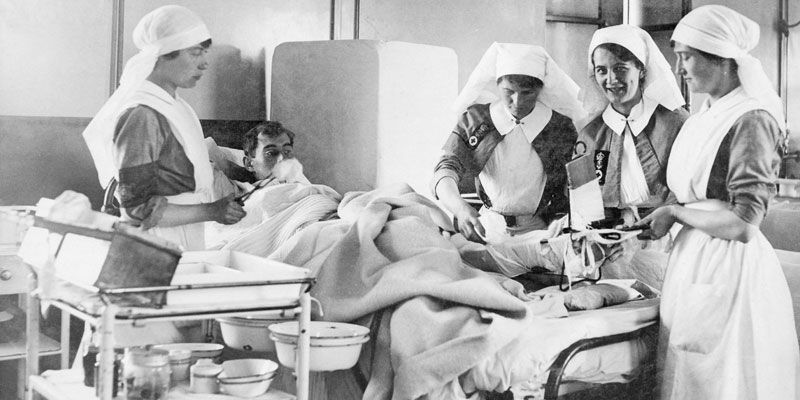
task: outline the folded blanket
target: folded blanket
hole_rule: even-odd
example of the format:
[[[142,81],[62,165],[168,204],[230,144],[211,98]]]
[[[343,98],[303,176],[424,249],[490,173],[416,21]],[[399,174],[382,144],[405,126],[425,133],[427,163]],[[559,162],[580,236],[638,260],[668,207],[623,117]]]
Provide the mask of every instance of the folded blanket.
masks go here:
[[[406,184],[365,193],[351,193],[345,196],[338,210],[341,220],[315,223],[301,231],[269,256],[289,264],[309,267],[318,278],[311,294],[324,304],[326,320],[352,321],[378,311],[385,312],[376,344],[370,379],[364,399],[415,399],[457,383],[458,377],[498,351],[517,336],[528,322],[525,304],[509,293],[485,272],[464,266],[455,247],[438,233],[441,226],[451,230],[448,218],[429,200],[415,193]]]

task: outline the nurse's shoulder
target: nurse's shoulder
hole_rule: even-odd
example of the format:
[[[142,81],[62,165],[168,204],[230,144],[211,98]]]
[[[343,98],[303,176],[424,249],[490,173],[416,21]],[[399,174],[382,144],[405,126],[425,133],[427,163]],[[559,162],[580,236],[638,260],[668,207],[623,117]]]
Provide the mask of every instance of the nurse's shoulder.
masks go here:
[[[461,115],[458,122],[453,130],[453,134],[457,135],[466,146],[471,150],[485,147],[489,145],[493,148],[496,143],[500,140],[500,135],[492,121],[490,113],[490,104],[475,104],[468,107],[466,111]]]

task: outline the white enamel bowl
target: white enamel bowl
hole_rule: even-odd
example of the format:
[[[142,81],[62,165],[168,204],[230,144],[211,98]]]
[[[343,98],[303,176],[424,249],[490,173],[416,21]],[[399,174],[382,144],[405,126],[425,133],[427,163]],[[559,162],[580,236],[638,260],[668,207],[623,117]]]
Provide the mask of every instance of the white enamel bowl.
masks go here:
[[[218,377],[219,386],[221,392],[229,395],[248,398],[258,396],[266,392],[277,374],[278,364],[270,360],[264,359],[241,359],[222,362],[222,371]]]
[[[275,346],[273,342],[269,337],[269,332],[267,328],[271,325],[277,323],[285,322],[287,319],[277,319],[246,317],[228,317],[218,319],[223,340],[227,346],[238,350],[268,352],[275,352]]]
[[[358,325],[343,323],[319,321],[312,321],[310,327],[310,371],[329,371],[347,369],[353,367],[358,360],[362,345],[369,340],[369,329]],[[295,356],[297,347],[298,325],[297,321],[290,321],[269,326],[270,336],[274,341],[278,360],[287,367],[295,369]]]
[[[172,350],[187,350],[191,351],[191,359],[190,364],[194,364],[199,359],[204,358],[217,359],[222,353],[224,346],[216,343],[173,343],[169,344],[159,344],[152,347],[169,351]]]

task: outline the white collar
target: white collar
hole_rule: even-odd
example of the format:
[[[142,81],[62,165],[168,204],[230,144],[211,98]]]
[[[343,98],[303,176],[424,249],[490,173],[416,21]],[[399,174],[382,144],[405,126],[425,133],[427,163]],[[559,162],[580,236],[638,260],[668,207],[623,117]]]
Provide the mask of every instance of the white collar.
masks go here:
[[[602,115],[605,124],[611,128],[616,133],[621,136],[624,131],[626,123],[630,126],[633,136],[637,136],[647,125],[658,104],[657,102],[653,101],[646,97],[642,97],[641,101],[632,108],[629,116],[627,117],[614,110],[611,104],[608,104]]]
[[[745,95],[742,85],[737,87],[714,102],[713,104],[708,96],[702,104],[698,113],[708,112],[708,115],[716,117],[719,114],[728,110],[733,105],[740,101],[741,101],[740,96]]]
[[[493,123],[500,134],[504,136],[512,131],[515,127],[520,126],[528,141],[532,142],[549,122],[552,116],[552,109],[542,103],[537,102],[534,108],[528,115],[524,117],[517,124],[517,119],[513,117],[505,106],[499,100],[490,104],[490,115]]]
[[[150,94],[167,103],[171,105],[175,104],[179,95],[176,93],[174,98],[160,86],[148,80],[145,80],[140,87],[138,91],[144,92]]]

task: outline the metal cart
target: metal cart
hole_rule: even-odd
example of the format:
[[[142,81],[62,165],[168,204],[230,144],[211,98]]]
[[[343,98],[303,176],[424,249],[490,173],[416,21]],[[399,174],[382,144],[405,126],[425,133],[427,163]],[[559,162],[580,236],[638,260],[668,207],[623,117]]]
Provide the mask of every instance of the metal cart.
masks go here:
[[[229,283],[208,283],[138,287],[123,287],[105,288],[89,287],[68,282],[49,272],[38,271],[43,274],[46,290],[39,289],[37,269],[29,264],[28,291],[31,295],[27,305],[26,326],[27,345],[26,398],[32,400],[35,392],[47,399],[75,399],[98,398],[102,400],[111,400],[113,393],[114,334],[115,326],[126,325],[135,326],[152,322],[203,320],[228,316],[262,314],[277,314],[293,316],[299,323],[299,333],[296,356],[296,400],[309,400],[310,316],[310,290],[316,279],[307,275],[289,278]],[[38,355],[40,351],[39,326],[40,308],[43,304],[61,309],[63,315],[73,315],[91,325],[100,335],[100,351],[97,357],[99,369],[95,382],[98,388],[96,397],[93,389],[66,379],[46,379],[39,375]],[[296,285],[299,290],[295,293],[293,289],[277,298],[262,299],[250,301],[241,300],[237,303],[213,301],[202,304],[154,304],[130,306],[123,299],[133,296],[147,297],[160,296],[164,298],[171,292],[193,290],[252,287],[251,286]],[[61,224],[35,217],[34,226],[46,229],[52,233],[74,233],[108,240],[109,233],[80,227]],[[61,241],[55,254],[64,250]]]
[[[93,390],[89,388],[75,397],[70,396],[70,391],[59,387],[59,380],[48,380],[39,376],[38,360],[39,344],[38,336],[39,324],[39,309],[41,304],[57,307],[63,312],[73,315],[96,327],[100,333],[99,374],[96,381],[99,386],[99,399],[112,400],[112,381],[114,354],[114,327],[123,324],[134,325],[157,321],[176,321],[199,320],[229,316],[292,311],[299,321],[299,332],[296,377],[296,400],[308,400],[309,388],[309,366],[310,340],[308,327],[310,323],[310,296],[309,291],[315,280],[311,277],[290,280],[254,281],[246,285],[210,284],[183,286],[171,286],[101,291],[95,294],[65,282],[60,282],[58,291],[64,298],[45,298],[36,290],[36,274],[32,271],[29,281],[32,294],[28,305],[27,322],[27,376],[26,399],[32,400],[35,393],[52,400],[60,399],[83,398]],[[290,301],[260,302],[256,304],[231,304],[166,306],[160,309],[152,308],[116,306],[110,297],[114,294],[249,286],[299,284],[303,287],[297,298]],[[78,298],[84,299],[79,302],[72,300]]]

